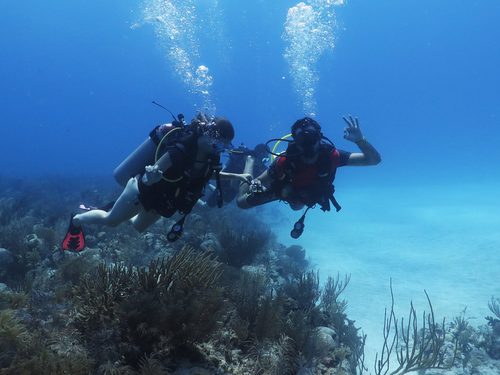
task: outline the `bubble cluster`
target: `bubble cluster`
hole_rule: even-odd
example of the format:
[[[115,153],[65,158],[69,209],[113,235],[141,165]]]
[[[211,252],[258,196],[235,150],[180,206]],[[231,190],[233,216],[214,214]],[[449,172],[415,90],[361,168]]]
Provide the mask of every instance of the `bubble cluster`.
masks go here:
[[[336,24],[335,13],[335,7],[344,4],[344,0],[310,0],[306,2],[301,2],[288,10],[283,38],[287,44],[284,57],[288,64],[293,86],[303,107],[304,112],[311,116],[315,115],[317,105],[316,100],[316,88],[319,81],[319,74],[317,68],[317,63],[321,56],[328,50],[333,50],[335,43],[335,28]]]
[[[153,25],[158,42],[165,52],[166,58],[176,74],[186,86],[190,93],[194,94],[200,99],[201,103],[194,104],[202,109],[214,113],[215,109],[211,99],[211,88],[214,80],[207,67],[199,63],[200,58],[199,43],[196,32],[197,18],[196,9],[194,0],[145,0],[143,15],[145,22]]]

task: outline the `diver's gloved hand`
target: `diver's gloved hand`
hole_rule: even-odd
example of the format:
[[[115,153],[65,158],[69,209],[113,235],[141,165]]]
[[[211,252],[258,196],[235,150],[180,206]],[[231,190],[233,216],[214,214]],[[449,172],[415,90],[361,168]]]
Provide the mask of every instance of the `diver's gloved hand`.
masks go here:
[[[249,192],[252,193],[260,192],[264,192],[265,190],[264,186],[263,186],[261,181],[257,179],[255,179],[250,182]]]
[[[347,124],[347,126],[344,130],[344,137],[345,139],[355,143],[364,140],[364,138],[361,131],[359,127],[359,122],[357,118],[353,118],[353,117],[349,115],[348,119],[344,116],[343,119]]]
[[[144,184],[149,186],[154,184],[158,182],[162,179],[163,173],[158,167],[158,165],[149,165],[145,167],[145,172],[142,177],[142,181]]]

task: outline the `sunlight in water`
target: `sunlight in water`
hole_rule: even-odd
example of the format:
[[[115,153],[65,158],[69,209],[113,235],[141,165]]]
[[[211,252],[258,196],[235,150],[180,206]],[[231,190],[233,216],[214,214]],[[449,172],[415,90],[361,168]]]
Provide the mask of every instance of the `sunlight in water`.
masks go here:
[[[284,55],[285,60],[287,61],[294,89],[300,100],[306,114],[314,116],[317,106],[315,92],[319,79],[317,63],[325,51],[334,49],[336,20],[334,7],[345,4],[343,0],[310,0],[306,2],[301,2],[288,10],[283,38],[287,44]]]
[[[198,15],[194,0],[146,0],[143,11],[144,21],[153,25],[159,43],[165,53],[168,62],[172,67],[176,74],[188,88],[189,92],[199,97],[201,101],[195,105],[211,114],[215,113],[215,107],[211,98],[211,90],[213,79],[208,67],[199,63],[200,59],[199,42],[197,35],[197,28],[193,25],[198,25]],[[217,6],[218,1],[214,0],[213,8]]]

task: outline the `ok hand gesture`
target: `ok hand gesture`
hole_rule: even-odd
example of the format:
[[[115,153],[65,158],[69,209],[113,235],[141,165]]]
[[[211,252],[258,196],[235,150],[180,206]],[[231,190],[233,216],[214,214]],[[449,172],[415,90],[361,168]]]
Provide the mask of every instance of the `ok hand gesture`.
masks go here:
[[[348,117],[349,118],[343,117],[343,119],[347,124],[347,126],[344,130],[344,138],[347,140],[355,143],[364,139],[364,138],[361,131],[359,126],[359,122],[357,118],[353,118],[350,114]]]

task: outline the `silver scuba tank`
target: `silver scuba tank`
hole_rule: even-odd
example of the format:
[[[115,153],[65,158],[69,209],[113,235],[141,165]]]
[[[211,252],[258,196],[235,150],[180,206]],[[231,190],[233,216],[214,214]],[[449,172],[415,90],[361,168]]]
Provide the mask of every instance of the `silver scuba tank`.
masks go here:
[[[116,167],[113,173],[115,179],[121,186],[125,187],[129,179],[143,173],[145,166],[155,164],[155,155],[159,144],[168,133],[176,127],[170,123],[167,124],[163,124],[156,127],[152,130],[148,138],[141,144]]]

